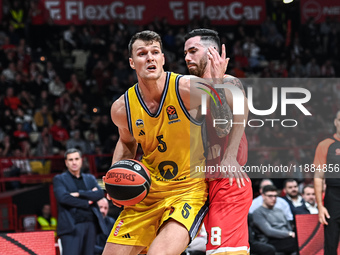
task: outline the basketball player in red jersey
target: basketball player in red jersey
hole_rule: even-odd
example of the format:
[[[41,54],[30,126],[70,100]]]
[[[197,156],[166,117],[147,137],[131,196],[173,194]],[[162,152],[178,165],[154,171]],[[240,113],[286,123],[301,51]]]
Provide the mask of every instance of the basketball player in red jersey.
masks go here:
[[[248,229],[247,218],[248,212],[252,202],[252,188],[248,176],[239,169],[247,162],[247,154],[248,147],[243,124],[233,125],[228,136],[220,138],[222,133],[228,133],[230,130],[218,130],[218,133],[213,126],[212,117],[209,111],[206,117],[208,146],[207,166],[233,166],[238,171],[229,173],[229,178],[210,179],[209,186],[209,210],[204,222],[208,233],[207,254],[225,254],[229,255],[234,254],[240,255],[249,254]],[[196,29],[185,35],[185,45],[184,49],[185,59],[190,74],[198,76],[202,78],[214,78],[209,68],[210,64],[208,54],[212,54],[207,50],[211,46],[215,48],[217,52],[220,50],[220,40],[217,32],[209,29]],[[248,109],[245,99],[245,114],[232,116],[231,112],[232,108],[232,98],[231,94],[225,94],[225,99],[228,103],[229,107],[223,107],[222,111],[230,111],[221,114],[232,118],[234,123],[242,123],[247,120]],[[239,79],[229,75],[225,75],[227,84],[232,84],[238,87],[245,93],[242,85]],[[237,185],[231,185],[235,177]],[[218,93],[222,96],[225,93]]]

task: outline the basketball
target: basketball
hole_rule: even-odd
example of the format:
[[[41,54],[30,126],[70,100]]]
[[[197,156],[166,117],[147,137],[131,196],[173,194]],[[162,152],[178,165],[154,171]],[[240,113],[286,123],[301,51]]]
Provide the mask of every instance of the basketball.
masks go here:
[[[148,170],[141,162],[131,159],[126,160],[121,160],[112,165],[106,175],[103,179],[105,184],[105,188],[107,192],[114,201],[119,204],[126,206],[134,205],[140,202],[148,195],[151,183],[150,175]]]

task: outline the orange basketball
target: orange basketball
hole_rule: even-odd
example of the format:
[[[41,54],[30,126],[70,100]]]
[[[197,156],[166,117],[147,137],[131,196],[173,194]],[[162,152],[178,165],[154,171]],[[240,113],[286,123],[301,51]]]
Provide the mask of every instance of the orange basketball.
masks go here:
[[[151,183],[150,175],[148,170],[141,162],[131,159],[126,160],[121,160],[112,165],[106,175],[104,179],[105,187],[107,192],[114,201],[119,204],[126,206],[134,205],[140,202],[148,195]]]

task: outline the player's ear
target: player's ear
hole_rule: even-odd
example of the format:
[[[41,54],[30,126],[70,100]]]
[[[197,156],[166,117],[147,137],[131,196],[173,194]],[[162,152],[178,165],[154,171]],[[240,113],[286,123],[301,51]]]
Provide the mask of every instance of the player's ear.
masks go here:
[[[134,69],[135,69],[134,62],[132,58],[129,58],[129,63],[131,68]]]
[[[162,63],[163,61],[162,66],[166,65],[165,64],[165,57],[163,52],[162,55],[163,58]]]

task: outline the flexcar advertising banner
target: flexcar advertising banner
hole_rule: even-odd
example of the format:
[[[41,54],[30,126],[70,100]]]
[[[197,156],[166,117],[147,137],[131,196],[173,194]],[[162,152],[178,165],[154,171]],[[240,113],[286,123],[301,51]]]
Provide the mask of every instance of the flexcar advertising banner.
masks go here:
[[[210,19],[212,24],[217,25],[232,25],[236,24],[244,17],[248,24],[261,24],[266,18],[265,0],[256,0],[248,1],[244,0],[230,1],[211,0],[207,1],[192,1],[188,0],[176,1],[154,1],[150,0],[146,1],[126,0],[122,1],[102,0],[84,0],[80,1],[70,0],[42,0],[46,8],[55,24],[63,25],[72,24],[83,24],[89,22],[96,24],[106,24],[118,19],[124,22],[132,22],[140,25],[147,24],[153,21],[156,16],[160,19],[166,18],[170,24],[177,25],[182,24],[186,24],[191,20],[206,17]]]

